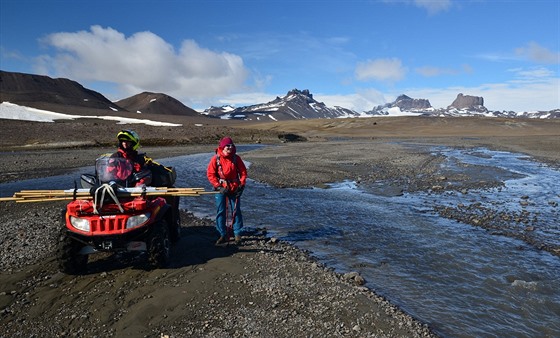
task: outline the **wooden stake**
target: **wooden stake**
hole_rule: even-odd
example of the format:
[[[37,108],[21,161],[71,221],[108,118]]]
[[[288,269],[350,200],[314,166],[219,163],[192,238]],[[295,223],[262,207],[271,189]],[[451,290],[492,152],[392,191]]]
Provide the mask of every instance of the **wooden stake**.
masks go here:
[[[86,189],[79,189],[77,190],[70,189],[66,190],[22,190],[16,193],[11,197],[0,197],[0,202],[5,201],[26,202],[36,202],[55,201],[79,199],[92,199],[95,197]],[[205,194],[215,194],[215,191],[205,191],[204,188],[187,188],[147,187],[147,191],[142,191],[138,188],[125,188],[116,191],[117,197],[124,198],[146,196],[199,196]]]

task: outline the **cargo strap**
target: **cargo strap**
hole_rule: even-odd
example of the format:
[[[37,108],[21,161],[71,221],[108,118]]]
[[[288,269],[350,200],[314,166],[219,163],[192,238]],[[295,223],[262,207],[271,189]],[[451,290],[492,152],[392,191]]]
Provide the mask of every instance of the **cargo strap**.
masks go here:
[[[113,188],[110,184],[105,183],[96,189],[94,195],[94,201],[93,205],[95,214],[99,214],[99,210],[102,209],[106,193],[108,194],[118,207],[122,214],[124,210],[121,205],[119,200]],[[100,197],[99,199],[99,195],[101,195]],[[99,202],[99,206],[97,205]]]

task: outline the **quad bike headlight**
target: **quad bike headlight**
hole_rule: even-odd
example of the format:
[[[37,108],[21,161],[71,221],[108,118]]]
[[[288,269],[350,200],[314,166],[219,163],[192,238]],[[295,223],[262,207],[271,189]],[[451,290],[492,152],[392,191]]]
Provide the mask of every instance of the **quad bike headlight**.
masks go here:
[[[74,228],[75,228],[82,231],[89,232],[90,230],[90,224],[89,220],[84,218],[70,217],[70,222]]]
[[[140,226],[147,222],[149,219],[151,215],[151,213],[147,213],[143,214],[132,216],[128,218],[126,224],[126,228],[128,229]]]

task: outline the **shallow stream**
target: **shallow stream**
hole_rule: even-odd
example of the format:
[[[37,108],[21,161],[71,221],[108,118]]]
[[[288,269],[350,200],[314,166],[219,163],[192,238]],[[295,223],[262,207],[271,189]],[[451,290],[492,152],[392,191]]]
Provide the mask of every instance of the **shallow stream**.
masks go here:
[[[377,195],[362,190],[352,182],[337,182],[328,189],[276,189],[250,180],[242,199],[242,208],[246,226],[266,228],[272,236],[288,241],[305,250],[325,264],[340,272],[357,271],[366,279],[368,286],[416,318],[428,324],[442,337],[560,337],[560,258],[517,239],[498,235],[494,232],[439,216],[434,206],[452,206],[476,202],[489,208],[534,214],[530,234],[541,243],[558,245],[560,240],[559,212],[560,172],[517,154],[480,149],[464,150],[434,147],[434,152],[446,156],[445,170],[462,170],[464,163],[498,168],[504,173],[505,187],[464,192],[446,192],[438,194],[422,192],[390,197]],[[198,154],[158,160],[167,165],[175,166],[180,174],[176,187],[209,187],[204,173],[212,154]],[[67,183],[71,188],[76,175],[1,184],[2,197],[23,189],[45,189]],[[182,206],[199,216],[213,217],[214,203],[212,194],[197,198],[182,198]],[[512,223],[510,231],[526,231],[527,225]],[[248,151],[251,147],[239,147],[239,151]]]

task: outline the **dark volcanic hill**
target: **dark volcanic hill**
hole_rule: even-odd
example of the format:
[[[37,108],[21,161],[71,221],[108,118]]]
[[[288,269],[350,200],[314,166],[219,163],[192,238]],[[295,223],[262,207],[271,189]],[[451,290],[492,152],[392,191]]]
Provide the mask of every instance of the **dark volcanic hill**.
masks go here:
[[[116,116],[176,123],[187,123],[182,118],[187,117],[190,121],[193,117],[200,121],[208,120],[208,116],[202,115],[173,98],[164,94],[151,93],[145,92],[117,102],[112,102],[96,91],[85,88],[77,82],[68,79],[21,73],[0,71],[0,98],[2,102],[6,101],[14,104],[67,114],[89,116]]]
[[[165,94],[159,93],[144,92],[116,102],[116,104],[131,112],[146,114],[159,114],[170,115],[193,116],[200,116],[200,114],[191,108],[184,105],[179,101]]]
[[[0,102],[10,102],[15,104],[58,112],[72,114],[79,114],[88,111],[102,110],[106,113],[125,110],[109,100],[99,93],[85,88],[77,82],[63,78],[53,78],[46,76],[12,72],[0,71]]]

